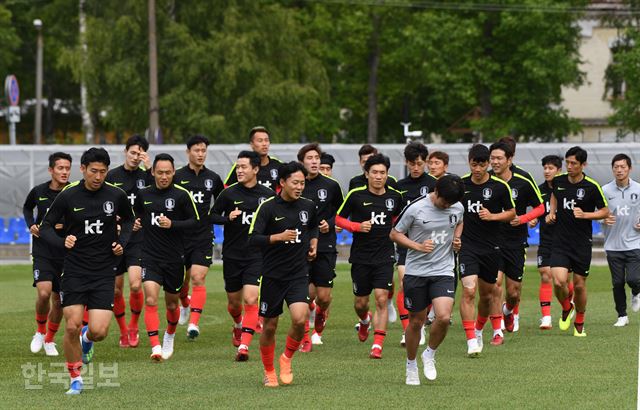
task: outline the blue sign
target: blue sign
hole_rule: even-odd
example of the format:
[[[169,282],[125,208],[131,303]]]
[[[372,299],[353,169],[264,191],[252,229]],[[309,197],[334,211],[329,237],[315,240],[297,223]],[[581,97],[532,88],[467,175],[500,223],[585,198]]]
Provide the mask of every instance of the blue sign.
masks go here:
[[[18,106],[19,102],[20,93],[19,91],[19,87],[17,79],[14,75],[8,75],[5,80],[5,93],[7,101],[10,106]]]

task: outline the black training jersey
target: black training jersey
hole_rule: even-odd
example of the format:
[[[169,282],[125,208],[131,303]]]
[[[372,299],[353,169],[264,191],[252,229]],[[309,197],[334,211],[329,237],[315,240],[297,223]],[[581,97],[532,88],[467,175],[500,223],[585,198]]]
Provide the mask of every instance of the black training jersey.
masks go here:
[[[278,158],[268,155],[269,161],[266,165],[260,165],[257,177],[258,183],[277,192],[280,191],[278,168],[282,163]],[[236,163],[234,163],[225,180],[225,186],[229,186],[237,182],[237,176],[235,171],[236,167]]]
[[[520,216],[526,214],[529,207],[535,208],[544,202],[538,193],[538,190],[530,180],[520,174],[512,173],[512,177],[508,182],[516,210],[516,215]],[[528,237],[528,224],[523,224],[515,227],[510,225],[510,223],[501,223],[500,227],[505,243],[505,247],[515,249],[528,245],[527,239]]]
[[[569,181],[568,174],[564,173],[557,176],[553,179],[553,194],[557,201],[556,224],[554,235],[554,246],[558,246],[570,243],[582,246],[591,246],[592,234],[592,221],[587,219],[576,219],[573,214],[574,207],[578,207],[585,212],[593,212],[597,209],[601,209],[607,206],[607,201],[599,184],[594,180],[583,174],[583,179],[579,182],[574,184]]]
[[[258,207],[249,230],[249,240],[250,244],[263,247],[262,276],[279,280],[288,280],[308,276],[308,268],[307,253],[309,249],[311,239],[318,237],[318,222],[315,203],[309,199],[303,198],[290,202],[283,200],[281,196],[274,196],[265,201]],[[296,230],[297,235],[295,240],[288,242],[280,242],[269,244],[269,236],[283,232],[288,229]]]
[[[368,181],[364,173],[354,176],[349,182],[349,191],[359,187],[368,185]],[[390,187],[396,190],[400,190],[398,188],[398,182],[396,178],[392,175],[388,175],[388,178],[386,183],[386,187]]]
[[[222,181],[218,174],[204,166],[197,175],[188,164],[176,171],[173,181],[175,185],[181,186],[189,191],[197,208],[198,214],[203,216],[192,234],[186,237],[187,244],[205,241],[211,242],[213,237],[212,228],[207,217],[203,217],[209,214],[211,203],[220,193],[224,188]]]
[[[250,246],[248,241],[249,229],[256,210],[262,202],[275,195],[274,191],[258,183],[253,188],[248,188],[239,183],[235,183],[222,191],[216,200],[210,214],[211,220],[214,224],[224,225],[223,258],[237,260],[253,260],[262,258],[262,250],[255,246]],[[229,220],[228,215],[236,209],[243,212],[232,221]]]
[[[134,206],[135,213],[141,220],[142,227],[141,231],[144,232],[144,240],[142,244],[142,261],[145,266],[151,263],[157,264],[163,262],[181,264],[184,253],[184,240],[187,230],[195,228],[200,218],[190,192],[174,183],[165,189],[160,189],[154,184],[142,189],[138,193]],[[159,219],[162,215],[171,220],[171,228],[160,227]]]
[[[512,164],[510,168],[510,171],[514,174],[524,177],[532,183],[539,195],[540,193],[538,187],[535,180],[531,174],[527,171],[520,167],[514,164]]]
[[[139,168],[129,171],[122,165],[113,169],[108,172],[105,180],[113,185],[122,189],[127,195],[131,205],[134,206],[138,191],[146,186],[155,183],[150,171]],[[139,230],[135,232],[133,232],[129,242],[134,243],[141,242],[143,238]]]
[[[549,214],[550,208],[550,202],[551,196],[553,192],[553,188],[552,189],[546,181],[539,185],[539,189],[540,193],[545,205],[545,212],[542,216],[538,218],[539,224],[539,233],[540,247],[551,247],[553,243],[553,237],[555,229],[555,224],[547,224],[545,217]]]
[[[354,232],[349,261],[350,263],[371,264],[380,264],[393,263],[395,259],[394,245],[389,236],[394,220],[401,213],[403,202],[402,195],[392,188],[386,189],[384,194],[380,195],[373,194],[365,185],[350,191],[346,197],[338,212],[341,217],[348,218],[353,222],[372,221],[371,231],[367,233],[359,232]]]
[[[77,275],[102,276],[115,275],[119,258],[114,255],[112,249],[112,244],[118,241],[124,248],[129,239],[133,225],[134,215],[126,193],[120,189],[106,182],[96,192],[86,189],[84,179],[68,185],[55,199],[45,216],[40,228],[42,237],[51,244],[64,250],[64,239],[55,234],[52,228],[60,221],[64,219],[64,237],[71,235],[76,237],[75,247],[66,250],[64,265],[64,275]],[[119,236],[116,228],[119,223],[122,228]],[[119,222],[116,221],[116,216],[120,218]]]
[[[329,232],[325,233],[319,233],[318,246],[318,252],[325,252],[333,253],[337,252],[336,247],[335,216],[343,201],[343,197],[341,187],[337,181],[320,173],[315,179],[306,179],[305,186],[302,196],[315,202],[317,209],[318,221],[326,220],[329,225]]]
[[[397,188],[402,194],[406,204],[410,203],[422,196],[425,196],[429,193],[434,191],[435,186],[437,179],[431,175],[425,172],[419,178],[413,178],[409,175],[397,182]]]
[[[23,213],[27,227],[30,227],[35,224],[38,225],[42,222],[44,216],[55,199],[61,191],[57,191],[50,189],[51,180],[36,186],[30,191],[25,200],[23,207]],[[49,245],[43,238],[33,236],[33,245],[31,253],[33,257],[60,260],[64,259],[64,254]],[[58,236],[63,237],[64,229],[55,229]],[[34,219],[34,208],[36,211],[36,215]]]
[[[477,252],[489,252],[503,246],[503,240],[500,228],[501,222],[481,220],[479,216],[480,207],[483,207],[494,214],[515,208],[509,184],[492,175],[487,181],[481,184],[475,184],[471,179],[471,174],[462,177],[465,187],[465,194],[461,202],[465,208],[464,219],[464,227],[462,235],[462,244],[463,250],[467,249]]]

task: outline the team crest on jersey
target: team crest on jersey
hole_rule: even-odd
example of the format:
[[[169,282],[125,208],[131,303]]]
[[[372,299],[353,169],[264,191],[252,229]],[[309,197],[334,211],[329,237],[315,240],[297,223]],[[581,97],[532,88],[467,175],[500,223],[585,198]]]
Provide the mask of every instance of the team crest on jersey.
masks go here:
[[[458,216],[454,214],[453,214],[449,216],[449,223],[451,228],[454,228],[457,224],[458,220]]]
[[[429,192],[429,188],[426,186],[422,186],[420,189],[420,195],[422,196],[426,196]]]
[[[175,200],[172,198],[167,198],[165,201],[165,206],[168,211],[172,211],[175,207]]]
[[[585,196],[585,190],[583,188],[579,188],[576,192],[576,195],[577,199],[582,200]]]
[[[324,201],[327,199],[328,195],[327,190],[322,188],[317,191],[318,199],[319,197],[320,201]]]
[[[40,273],[38,269],[34,270],[33,273],[34,281],[37,281],[39,279],[39,275]]]
[[[389,198],[385,200],[385,204],[386,208],[390,211],[392,211],[395,206],[395,202],[394,199],[390,198]]]
[[[303,210],[299,212],[299,218],[303,225],[306,225],[308,221],[309,217],[308,212]]]
[[[511,189],[512,193],[512,199],[516,200],[518,197],[518,192],[517,188],[513,188]]]
[[[637,193],[632,193],[630,196],[632,203],[636,203],[637,202],[639,197]]]
[[[144,180],[143,179],[139,179],[136,181],[136,185],[138,189],[141,189],[145,187],[146,185]]]
[[[492,196],[492,189],[490,188],[484,188],[482,192],[482,195],[485,200],[487,200],[491,198]]]
[[[110,201],[107,201],[103,203],[103,209],[107,216],[111,216],[115,210],[114,203]]]
[[[205,179],[204,184],[205,187],[207,191],[210,191],[213,187],[213,180],[211,179]]]
[[[270,171],[270,175],[273,180],[276,180],[278,177],[278,170],[276,169],[271,169]]]
[[[265,197],[259,197],[258,200],[258,204],[262,204],[266,199]]]

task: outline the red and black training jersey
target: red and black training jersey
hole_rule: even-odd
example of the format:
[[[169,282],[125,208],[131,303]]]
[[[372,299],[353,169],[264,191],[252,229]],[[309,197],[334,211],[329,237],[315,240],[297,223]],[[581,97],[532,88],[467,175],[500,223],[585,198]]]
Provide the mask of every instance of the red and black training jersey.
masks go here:
[[[318,176],[312,179],[306,179],[305,186],[302,196],[315,202],[317,207],[318,221],[326,220],[329,225],[329,232],[325,233],[319,233],[318,246],[318,252],[333,253],[337,252],[336,245],[335,218],[337,212],[343,201],[343,197],[341,187],[337,181],[320,173]]]

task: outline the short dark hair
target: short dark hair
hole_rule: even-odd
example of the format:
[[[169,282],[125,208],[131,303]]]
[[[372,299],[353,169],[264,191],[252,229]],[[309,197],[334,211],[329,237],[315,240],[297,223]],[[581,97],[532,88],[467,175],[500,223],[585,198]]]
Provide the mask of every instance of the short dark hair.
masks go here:
[[[497,141],[490,146],[489,151],[491,152],[495,150],[501,150],[504,152],[507,159],[512,158],[514,154],[514,152],[512,148],[508,143],[501,141]]]
[[[61,159],[64,160],[68,160],[71,164],[72,162],[72,158],[70,154],[62,152],[54,152],[49,156],[48,160],[49,164],[49,168],[51,168],[55,167],[55,165],[56,161]]]
[[[615,162],[623,160],[626,161],[627,164],[630,169],[632,166],[631,162],[631,158],[627,155],[623,153],[618,153],[620,154],[616,154],[613,158],[611,164],[612,168],[614,166]]]
[[[365,155],[374,154],[378,154],[378,151],[373,145],[369,144],[365,144],[360,147],[360,148],[358,152],[359,157],[361,157]]]
[[[186,141],[187,149],[189,149],[194,145],[198,145],[196,144],[204,143],[207,147],[211,144],[210,143],[208,138],[202,135],[193,135]]]
[[[331,166],[329,167],[333,168],[333,164],[335,163],[335,159],[332,155],[325,152],[322,152],[322,153],[320,158],[321,164],[325,164]]]
[[[266,134],[270,137],[269,138],[271,137],[270,133],[265,126],[254,126],[249,132],[249,141],[252,141],[255,134],[259,132],[267,133]]]
[[[489,149],[485,145],[477,143],[471,146],[468,153],[468,159],[470,163],[472,161],[480,163],[489,161],[490,153]]]
[[[305,177],[309,174],[301,163],[297,161],[292,161],[290,162],[281,164],[278,169],[279,178],[286,181],[292,174],[298,172],[298,171],[302,172]]]
[[[439,178],[436,182],[435,186],[436,196],[443,198],[450,206],[460,201],[464,197],[465,191],[464,183],[459,176],[452,174],[448,174]]]
[[[155,169],[157,162],[162,161],[167,161],[171,162],[173,168],[174,167],[175,167],[174,163],[174,159],[170,154],[166,153],[160,153],[155,156],[152,167]]]
[[[407,144],[404,150],[404,156],[406,161],[416,161],[419,157],[424,161],[426,161],[428,157],[428,150],[427,146],[419,142],[414,141]]]
[[[87,167],[90,163],[97,162],[102,163],[108,167],[110,164],[110,157],[107,151],[103,148],[92,147],[87,150],[82,154],[81,159],[81,164]]]
[[[556,155],[548,155],[544,157],[543,157],[541,161],[542,166],[544,167],[544,166],[549,164],[554,166],[559,169],[563,168],[562,167],[562,159],[560,156]]]
[[[565,155],[565,159],[571,156],[575,156],[576,160],[582,164],[586,162],[588,157],[587,151],[582,148],[579,146],[576,146],[572,147],[567,151]]]
[[[250,159],[249,160],[250,164],[252,168],[260,167],[261,161],[259,154],[253,151],[243,150],[238,154],[237,159],[244,158]]]
[[[132,146],[138,145],[144,152],[148,151],[149,145],[149,143],[146,138],[138,134],[135,134],[127,139],[125,146],[125,150],[128,150]]]
[[[449,155],[446,153],[442,151],[435,151],[430,154],[428,158],[429,160],[433,158],[439,159],[439,160],[443,161],[444,164],[447,165],[449,164]]]
[[[496,142],[500,142],[505,143],[511,148],[511,152],[512,152],[514,156],[516,152],[516,147],[517,143],[515,138],[514,137],[509,135],[501,138]]]
[[[322,151],[319,144],[317,143],[309,143],[300,148],[297,154],[297,159],[301,162],[302,162],[306,154],[310,151],[316,151],[320,157],[322,155]]]
[[[383,154],[378,153],[369,157],[366,161],[364,165],[364,169],[368,172],[370,168],[374,165],[376,165],[381,164],[385,166],[387,170],[388,171],[390,167],[390,161],[389,157],[388,157]]]

